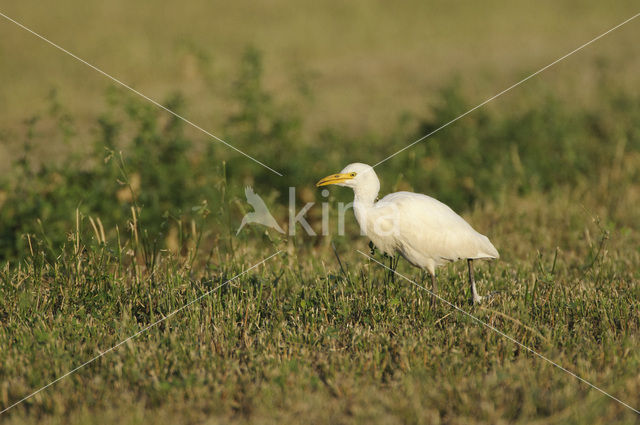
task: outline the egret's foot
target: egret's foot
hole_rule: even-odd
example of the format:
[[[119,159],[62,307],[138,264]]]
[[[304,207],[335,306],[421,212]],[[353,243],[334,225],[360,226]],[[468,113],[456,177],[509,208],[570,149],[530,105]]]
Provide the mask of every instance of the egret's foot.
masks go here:
[[[480,296],[476,294],[474,294],[473,301],[473,305],[477,305],[488,302],[489,301],[495,298],[499,293],[499,291],[494,291],[484,296]]]

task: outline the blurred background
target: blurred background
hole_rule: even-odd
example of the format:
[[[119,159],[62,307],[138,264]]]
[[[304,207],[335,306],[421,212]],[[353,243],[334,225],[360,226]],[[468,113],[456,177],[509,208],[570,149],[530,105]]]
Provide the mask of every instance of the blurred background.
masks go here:
[[[75,211],[100,217],[109,230],[122,221],[136,199],[149,226],[168,234],[168,217],[188,217],[204,202],[216,213],[210,226],[235,227],[245,211],[242,188],[250,183],[273,204],[282,204],[279,220],[285,220],[286,186],[297,186],[300,201],[319,200],[313,182],[353,161],[376,162],[636,13],[634,1],[617,1],[614,6],[594,1],[490,2],[409,1],[398,4],[380,1],[272,2],[267,3],[193,1],[186,6],[171,1],[89,2],[62,0],[53,7],[32,0],[3,4],[2,12],[285,174],[280,178],[174,118],[6,20],[0,21],[0,205],[0,255],[15,256],[26,246],[22,235],[47,231],[53,247],[62,243]],[[620,180],[602,182],[604,169],[628,183],[636,182],[619,170],[638,153],[640,54],[638,23],[632,22],[376,169],[383,181],[383,192],[407,188],[429,193],[465,212],[479,202],[504,203],[505,194],[549,193],[563,187],[604,185],[602,194],[611,199],[610,187],[620,190]],[[335,191],[336,199],[348,200],[350,195]]]

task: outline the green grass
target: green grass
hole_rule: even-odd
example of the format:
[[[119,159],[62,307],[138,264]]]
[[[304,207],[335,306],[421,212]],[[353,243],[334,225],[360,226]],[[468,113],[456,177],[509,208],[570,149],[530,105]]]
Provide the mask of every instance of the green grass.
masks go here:
[[[161,154],[185,143],[175,131],[157,130],[154,115],[138,115],[143,105],[125,102],[126,120],[152,134],[153,152],[138,134],[121,157],[106,151],[75,163],[40,168],[21,160],[15,173],[31,172],[29,181],[20,183],[31,192],[7,192],[3,222],[26,226],[7,255],[0,277],[2,403],[6,406],[187,303],[279,249],[286,251],[10,411],[7,422],[76,423],[202,422],[281,422],[310,420],[317,423],[352,422],[537,423],[634,423],[637,416],[618,404],[441,303],[430,309],[429,295],[363,258],[355,249],[368,249],[349,219],[347,237],[311,238],[299,234],[286,240],[252,225],[237,237],[232,236],[244,209],[239,184],[212,169],[203,179],[195,157],[183,164]],[[500,296],[487,306],[471,307],[463,264],[443,268],[439,275],[440,295],[632,405],[640,405],[638,381],[639,276],[640,256],[637,231],[638,169],[637,133],[625,124],[626,142],[607,159],[589,160],[589,149],[581,149],[575,161],[588,161],[584,172],[578,166],[551,174],[546,155],[533,153],[511,178],[499,175],[514,162],[513,153],[485,164],[499,179],[484,198],[487,188],[433,173],[433,182],[467,195],[437,194],[455,203],[467,203],[465,218],[490,237],[501,252],[502,260],[477,267],[481,292],[500,291]],[[475,128],[483,138],[487,128],[508,128],[521,124],[522,118],[479,114],[481,129],[473,119],[456,129],[463,135]],[[456,156],[432,145],[434,168],[466,167],[471,147]],[[545,129],[553,129],[567,118],[562,113],[547,115]],[[13,208],[32,204],[31,216],[10,219]],[[421,275],[401,260],[399,271],[422,283]],[[381,173],[386,187],[405,187],[409,181],[388,182],[391,173]],[[571,134],[583,134],[582,120],[571,119]],[[179,181],[180,193],[164,190],[172,179]],[[330,202],[351,196],[345,191],[335,190]],[[345,271],[339,265],[329,244],[334,240]],[[272,193],[270,204],[284,203],[282,194]],[[302,202],[310,175],[298,190]],[[565,142],[559,152],[566,157],[572,145]],[[616,115],[632,120],[629,107]],[[149,167],[131,167],[144,157]],[[456,105],[445,94],[443,104]],[[60,195],[67,203],[55,206]],[[568,110],[574,118],[584,112]]]
[[[59,86],[38,80],[44,104],[16,100],[34,75],[21,75],[13,68],[42,59],[19,57],[4,69],[22,83],[9,95],[4,85],[0,95],[16,107],[0,121],[0,138],[7,153],[0,191],[0,410],[192,301],[198,301],[4,414],[2,423],[158,423],[493,423],[622,424],[638,422],[635,413],[442,303],[430,307],[430,295],[357,253],[370,250],[349,213],[346,236],[337,236],[336,203],[353,199],[349,189],[334,188],[326,200],[312,184],[354,160],[374,163],[467,110],[496,91],[493,82],[517,81],[522,71],[544,56],[536,49],[522,49],[515,30],[538,28],[545,39],[576,42],[557,35],[570,5],[556,2],[533,27],[522,26],[533,17],[521,3],[494,18],[496,33],[512,47],[488,57],[509,65],[476,78],[447,76],[454,65],[473,75],[489,66],[477,56],[450,50],[457,41],[471,39],[485,22],[470,10],[453,9],[425,27],[409,26],[412,41],[432,31],[441,49],[420,90],[409,90],[418,69],[373,66],[354,82],[367,96],[353,95],[325,74],[332,66],[346,73],[359,58],[344,59],[357,47],[401,64],[390,53],[400,40],[391,36],[400,22],[376,26],[388,11],[380,4],[370,10],[357,2],[340,9],[323,9],[297,42],[310,62],[297,74],[274,76],[290,56],[276,48],[288,38],[253,16],[268,12],[227,5],[224,14],[256,21],[257,40],[250,44],[237,36],[245,30],[230,24],[210,31],[236,35],[221,70],[207,62],[208,50],[192,40],[207,32],[198,19],[184,29],[190,52],[202,61],[184,86],[168,91],[165,76],[139,79],[144,93],[157,86],[167,106],[191,118],[207,110],[207,97],[216,97],[215,132],[284,174],[282,178],[246,160],[123,90],[90,81],[71,90],[67,78],[80,81],[72,71]],[[636,408],[640,407],[640,234],[640,95],[634,80],[631,29],[572,64],[562,64],[554,77],[535,79],[377,168],[383,191],[410,190],[427,193],[451,205],[494,243],[502,259],[476,266],[480,292],[500,291],[486,306],[471,306],[464,264],[453,264],[438,271],[439,295]],[[251,224],[235,237],[242,215],[249,210],[242,193],[251,184],[287,229],[288,186],[296,186],[297,212],[307,201],[319,203],[307,215],[313,228],[321,229],[320,202],[331,203],[330,237],[282,236]],[[157,71],[181,55],[179,48],[158,56],[141,35],[113,31],[113,43],[100,52],[122,67],[118,41],[130,36],[129,50],[143,52],[138,60]],[[620,10],[601,6],[580,12],[588,34]],[[363,15],[341,45],[339,31],[313,41],[326,19],[344,23]],[[67,44],[73,31],[15,3],[13,13],[28,10]],[[413,93],[407,99],[378,103],[369,83],[376,79],[386,93]],[[166,42],[176,35],[156,21],[142,26]],[[399,272],[421,284],[429,280],[400,259]],[[280,249],[280,254],[210,293],[213,289]],[[97,47],[104,34],[90,31],[80,45]],[[362,117],[365,103],[380,126],[358,123]],[[327,62],[319,81],[313,79],[314,60]],[[281,18],[287,23],[308,12],[308,5]],[[121,16],[119,9],[103,5],[105,16]],[[459,18],[459,39],[446,31]],[[150,8],[131,9],[131,21]],[[421,49],[415,40],[402,55]],[[213,91],[198,97],[199,83]],[[318,125],[318,112],[327,110],[326,121]],[[145,77],[150,69],[131,65]],[[520,63],[514,50],[532,62]],[[398,14],[419,20],[403,8]],[[490,18],[491,6],[478,15]]]
[[[429,294],[400,279],[390,280],[386,271],[353,251],[367,247],[364,240],[339,250],[346,272],[342,274],[330,248],[295,247],[280,243],[252,248],[243,244],[230,255],[216,246],[212,251],[179,256],[161,252],[152,270],[146,267],[138,245],[120,246],[110,240],[105,247],[72,232],[69,247],[51,264],[36,250],[17,266],[7,266],[2,273],[2,399],[5,406],[206,292],[280,248],[286,252],[246,274],[11,411],[7,422],[136,423],[156,418],[158,423],[213,421],[241,423],[286,421],[361,422],[532,423],[541,418],[547,423],[634,423],[638,418],[623,407],[441,303],[430,309]],[[462,264],[443,269],[439,277],[440,295],[632,405],[639,406],[638,355],[639,300],[637,235],[602,229],[579,209],[565,209],[574,201],[560,198],[545,205],[536,198],[518,208],[479,208],[467,217],[480,228],[489,230],[504,259],[477,267],[481,291],[500,290],[500,296],[487,306],[471,308]],[[420,275],[401,261],[400,271],[417,280]]]

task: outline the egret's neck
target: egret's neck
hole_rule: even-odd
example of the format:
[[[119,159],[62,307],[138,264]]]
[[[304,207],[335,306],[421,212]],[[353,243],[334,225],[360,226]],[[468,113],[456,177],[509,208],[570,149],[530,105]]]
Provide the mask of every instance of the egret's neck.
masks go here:
[[[364,207],[368,207],[373,206],[379,191],[379,184],[363,187],[357,187],[353,188],[354,192],[354,207],[357,205]]]
[[[371,218],[371,213],[374,209],[374,205],[380,186],[377,186],[365,188],[361,187],[357,187],[353,189],[354,194],[353,203],[353,212],[356,217],[356,220],[360,226],[360,230],[363,235],[367,235],[371,232],[367,230],[370,226],[372,217]]]
[[[356,218],[364,234],[367,234],[366,230],[369,219],[369,212],[374,209],[374,204],[380,189],[380,182],[372,167],[361,164],[364,168],[362,171],[358,170],[358,176],[349,186],[354,190],[354,200],[353,207]]]
[[[359,224],[363,234],[367,234],[367,229],[370,216],[370,211],[374,208],[374,204],[379,191],[379,183],[358,187],[354,187],[354,202],[353,206],[355,217]]]

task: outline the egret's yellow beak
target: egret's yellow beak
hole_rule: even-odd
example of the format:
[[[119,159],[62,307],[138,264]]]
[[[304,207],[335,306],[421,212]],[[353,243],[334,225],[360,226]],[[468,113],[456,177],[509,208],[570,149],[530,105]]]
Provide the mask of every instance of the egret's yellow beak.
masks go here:
[[[322,179],[316,183],[316,187],[320,187],[322,186],[341,183],[354,178],[356,173],[339,173],[337,174],[330,175]]]

